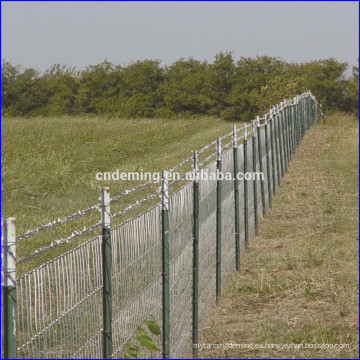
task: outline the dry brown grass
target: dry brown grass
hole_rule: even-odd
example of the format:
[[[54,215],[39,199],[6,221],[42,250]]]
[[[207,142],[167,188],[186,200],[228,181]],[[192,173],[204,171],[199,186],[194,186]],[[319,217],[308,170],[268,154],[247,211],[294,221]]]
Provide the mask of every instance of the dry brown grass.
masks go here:
[[[338,114],[327,119],[326,125],[317,125],[308,131],[296,153],[273,202],[273,207],[261,222],[259,236],[252,240],[249,250],[243,255],[241,272],[234,274],[225,287],[220,305],[214,308],[205,326],[200,332],[199,343],[216,344],[234,343],[239,344],[350,344],[348,349],[234,349],[209,349],[199,350],[199,357],[206,358],[358,358],[358,121],[346,115]]]

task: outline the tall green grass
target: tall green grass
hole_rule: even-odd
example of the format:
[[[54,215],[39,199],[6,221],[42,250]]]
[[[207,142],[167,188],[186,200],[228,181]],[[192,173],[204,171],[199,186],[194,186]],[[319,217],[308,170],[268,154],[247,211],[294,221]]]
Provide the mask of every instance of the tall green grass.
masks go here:
[[[82,117],[34,118],[30,119],[4,117],[2,123],[2,217],[16,216],[17,234],[99,202],[100,187],[109,185],[113,196],[133,187],[140,182],[122,181],[99,181],[95,179],[96,172],[113,171],[162,171],[172,167],[191,155],[191,151],[199,149],[216,138],[230,132],[232,123],[209,117],[174,120],[157,119],[127,120],[114,118]],[[28,254],[35,249],[45,245],[58,238],[70,235],[72,231],[100,221],[100,214],[95,211],[85,217],[20,241],[18,245],[18,253],[20,257]],[[120,200],[112,205],[112,212],[122,209],[159,187],[155,185]],[[79,239],[60,246],[58,250],[37,257],[32,264],[38,264],[65,251],[83,240]],[[141,205],[136,211],[144,210],[159,200],[159,198]],[[123,221],[124,217],[120,217],[116,223]],[[182,170],[190,170],[190,164]],[[135,212],[130,212],[128,216],[132,216]],[[88,237],[97,233],[93,232]]]

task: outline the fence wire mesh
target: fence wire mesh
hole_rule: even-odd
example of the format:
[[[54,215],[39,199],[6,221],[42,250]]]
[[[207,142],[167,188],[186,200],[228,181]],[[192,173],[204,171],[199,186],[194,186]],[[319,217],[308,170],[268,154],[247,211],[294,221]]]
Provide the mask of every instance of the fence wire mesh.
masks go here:
[[[161,323],[161,235],[160,206],[156,206],[111,230],[112,248],[112,307],[113,357],[123,357],[125,344],[129,341],[135,342],[137,328],[144,325],[144,322],[152,316],[156,322]],[[156,352],[149,352],[144,355],[151,358],[158,356]],[[162,347],[158,340],[158,347]]]
[[[17,328],[18,356],[22,358],[54,358],[101,357],[101,341],[100,337],[101,331],[102,306],[101,297],[102,280],[101,257],[101,237],[97,237],[91,240],[26,274],[17,279]]]

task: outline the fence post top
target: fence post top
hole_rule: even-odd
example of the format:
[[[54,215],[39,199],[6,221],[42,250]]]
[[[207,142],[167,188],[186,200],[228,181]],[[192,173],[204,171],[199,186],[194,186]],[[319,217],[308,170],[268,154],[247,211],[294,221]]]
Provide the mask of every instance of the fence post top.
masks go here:
[[[193,170],[193,180],[194,182],[198,182],[199,180],[199,169],[198,156],[197,151],[193,151],[193,166],[192,164]]]
[[[264,123],[266,126],[268,122],[267,118],[267,114],[265,114],[264,117]]]
[[[169,199],[168,192],[168,179],[167,177],[168,171],[162,171],[162,182],[161,186],[162,204],[162,210],[168,210],[168,203]]]
[[[252,136],[254,137],[255,135],[256,120],[252,120],[251,123]]]
[[[258,115],[256,118],[256,126],[259,127],[260,127],[260,118]]]
[[[233,144],[234,148],[237,148],[237,126],[235,125],[233,125]]]
[[[217,138],[217,161],[222,161],[222,145],[221,138]]]
[[[244,140],[247,140],[247,126],[248,125],[244,124],[244,128],[243,132]]]
[[[101,208],[101,213],[102,227],[105,228],[110,227],[110,188],[108,187],[103,187],[101,190],[101,201],[102,205]]]

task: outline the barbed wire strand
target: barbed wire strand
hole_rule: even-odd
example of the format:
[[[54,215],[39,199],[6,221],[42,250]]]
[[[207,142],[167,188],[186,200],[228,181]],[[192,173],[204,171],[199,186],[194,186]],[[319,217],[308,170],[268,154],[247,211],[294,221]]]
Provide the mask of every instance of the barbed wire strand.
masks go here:
[[[68,243],[71,240],[89,231],[93,230],[97,227],[103,223],[100,221],[88,227],[84,227],[83,230],[79,231],[74,231],[69,237],[65,238],[60,238],[54,241],[50,244],[40,248],[36,250],[28,256],[17,259],[17,263],[20,263],[28,260],[32,258],[37,255],[38,255],[59,245],[64,243]]]
[[[82,216],[90,211],[95,209],[99,209],[102,205],[98,203],[87,208],[82,210],[80,210],[64,218],[63,219],[59,218],[58,219],[43,225],[31,230],[28,230],[23,234],[16,237],[16,240],[20,240],[32,235],[53,227],[56,225],[65,223],[66,222],[76,218]]]

